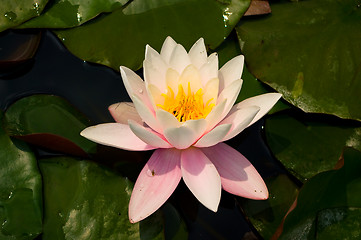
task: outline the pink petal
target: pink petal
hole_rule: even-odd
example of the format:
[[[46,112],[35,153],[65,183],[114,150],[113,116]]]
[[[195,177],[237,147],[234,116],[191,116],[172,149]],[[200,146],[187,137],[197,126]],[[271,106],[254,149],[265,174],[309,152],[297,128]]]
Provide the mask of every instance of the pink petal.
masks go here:
[[[154,149],[157,147],[149,145],[144,142],[137,137],[131,130],[128,125],[123,124],[119,123],[104,123],[106,124],[101,124],[84,129],[80,134],[82,136],[88,139],[97,143],[109,146],[127,150],[136,151],[142,151]]]
[[[220,90],[220,92],[235,80],[240,79],[242,75],[244,63],[244,57],[243,55],[239,55],[230,60],[225,64],[222,67],[219,71],[220,87],[219,92]]]
[[[174,128],[179,127],[182,125],[174,115],[162,109],[158,109],[156,112],[156,117],[163,129],[163,131],[169,128]]]
[[[218,55],[217,53],[213,53],[208,57],[207,61],[199,70],[201,75],[203,86],[205,86],[209,80],[214,78],[218,78]]]
[[[190,120],[186,121],[183,125],[179,127],[169,128],[165,130],[164,131],[164,135],[170,144],[174,147],[178,149],[184,149],[189,147],[204,133],[207,123],[205,119],[199,119],[197,120]]]
[[[182,73],[185,68],[189,65],[191,64],[188,54],[182,45],[178,44],[177,44],[173,51],[169,61],[169,66],[177,71],[178,73]]]
[[[207,62],[207,52],[204,43],[204,39],[202,38],[200,38],[191,48],[188,54],[191,61],[193,65],[195,65],[198,69],[204,64]]]
[[[134,95],[138,97],[148,108],[153,109],[152,104],[146,92],[146,89],[144,81],[135,73],[130,69],[126,67],[122,66],[120,66],[120,70],[123,81],[123,82],[128,93],[128,94],[132,100]]]
[[[153,131],[149,128],[144,127],[135,122],[131,120],[129,120],[129,126],[133,133],[140,139],[144,142],[150,145],[154,146],[158,148],[170,148],[172,147],[164,138],[163,140],[163,136]]]
[[[208,148],[202,148],[202,150],[205,154],[213,163],[216,167],[220,175],[223,189],[233,194],[247,198],[258,200],[263,200],[268,198],[268,192],[267,187],[262,178],[257,171],[249,161],[240,153],[231,147],[223,143],[220,143],[216,145]]]
[[[153,154],[139,175],[134,187],[132,193],[129,205],[129,216],[130,222],[135,223],[149,216],[165,203],[165,201],[169,198],[176,188],[181,178],[180,161],[180,151],[175,149],[158,149]]]
[[[177,44],[169,35],[164,42],[162,46],[160,54],[163,59],[166,63],[169,63],[170,59],[175,47],[176,47]]]
[[[137,112],[132,102],[119,102],[121,103],[116,103],[109,106],[108,109],[114,120],[119,123],[127,124],[129,119],[131,119],[135,121],[140,124],[144,124],[141,118]]]
[[[232,108],[227,117],[219,123],[219,125],[224,124],[231,124],[232,126],[230,130],[223,140],[221,141],[225,141],[230,139],[237,135],[246,128],[249,124],[254,118],[259,111],[261,109],[257,106],[250,106],[245,108],[239,109],[238,109],[234,113]]]
[[[206,134],[201,138],[198,140],[196,144],[193,145],[196,147],[209,147],[215,145],[220,142],[222,141],[222,140],[227,134],[231,128],[232,125],[230,124],[222,124],[224,125],[219,125]]]
[[[255,117],[248,126],[252,125],[254,123],[264,116],[277,102],[282,96],[282,94],[278,93],[268,93],[246,99],[239,103],[234,106],[238,109],[239,109],[251,106],[256,106],[260,107],[260,110]]]
[[[215,212],[217,211],[220,200],[221,194],[221,182],[220,177],[217,170],[213,164],[201,150],[192,147],[182,151],[181,156],[181,168],[183,179],[186,184],[195,197],[206,207],[211,210]]]

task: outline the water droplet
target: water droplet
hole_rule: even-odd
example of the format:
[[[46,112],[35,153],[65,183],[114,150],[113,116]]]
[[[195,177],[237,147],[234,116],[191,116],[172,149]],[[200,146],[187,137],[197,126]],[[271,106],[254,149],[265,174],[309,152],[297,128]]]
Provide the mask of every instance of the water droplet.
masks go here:
[[[8,198],[10,198],[8,199],[12,198],[13,194],[12,190],[9,194]]]
[[[17,16],[14,12],[10,11],[8,13],[7,11],[4,15],[8,20],[13,21],[17,18]]]
[[[141,89],[140,89],[137,91],[141,94],[143,94],[143,90]]]
[[[77,20],[80,24],[82,20],[82,17],[80,13],[78,11],[77,16]]]
[[[60,212],[58,212],[59,217],[63,218],[63,214]]]

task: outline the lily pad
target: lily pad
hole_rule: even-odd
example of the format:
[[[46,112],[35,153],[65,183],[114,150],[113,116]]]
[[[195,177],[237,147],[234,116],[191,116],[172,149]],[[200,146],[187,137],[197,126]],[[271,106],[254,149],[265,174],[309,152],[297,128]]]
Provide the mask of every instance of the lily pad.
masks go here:
[[[239,37],[240,45],[249,69],[256,77],[281,93],[287,101],[307,112],[333,114],[342,118],[361,120],[361,109],[358,105],[361,101],[361,47],[360,43],[361,13],[361,0],[346,0],[342,1],[324,0],[314,0],[312,1],[280,1],[271,5],[272,12],[269,16],[242,21],[236,29]]]
[[[128,217],[128,205],[132,188],[132,183],[128,180],[105,168],[93,162],[87,161],[80,161],[70,158],[61,157],[41,160],[39,162],[44,181],[44,224],[43,239],[87,239],[91,240],[106,239],[158,239],[164,239],[162,217],[157,213],[148,218],[140,223],[130,224]]]
[[[350,122],[345,120],[335,119],[327,121],[324,117],[318,119],[314,116],[302,113],[291,115],[285,113],[272,116],[266,120],[265,129],[267,142],[276,158],[293,174],[301,181],[305,181],[309,178],[323,171],[333,169],[338,160],[344,146],[349,146],[361,150],[361,125],[356,122]]]
[[[242,198],[239,200],[240,204],[246,215],[252,224],[256,229],[261,236],[265,239],[270,239],[283,219],[288,210],[296,198],[298,193],[298,187],[287,175],[282,174],[271,178],[265,179],[266,184],[270,193],[269,199],[262,201],[254,200]]]
[[[5,129],[9,135],[22,139],[30,143],[53,150],[80,156],[84,156],[95,151],[96,144],[80,136],[80,132],[90,124],[86,117],[76,110],[70,103],[59,97],[51,95],[43,95],[39,94],[23,98],[17,101],[8,108],[5,114]]]
[[[149,4],[142,4],[146,0],[134,0],[123,9],[119,9],[105,16],[76,28],[64,30],[56,31],[57,35],[71,52],[75,55],[84,60],[109,66],[118,71],[120,65],[127,66],[135,70],[141,68],[144,57],[145,45],[148,44],[158,50],[167,36],[171,36],[177,41],[189,49],[195,41],[202,37],[210,48],[216,48],[231,31],[239,19],[249,6],[249,0],[236,1],[194,0],[172,1],[160,0],[147,1]]]
[[[2,0],[0,6],[0,32],[5,30],[16,26],[22,23],[27,20],[40,15],[48,1],[49,0],[23,0],[19,1],[9,0]]]
[[[327,239],[326,236],[332,236],[331,239],[358,239],[361,235],[361,231],[359,226],[361,202],[361,153],[351,148],[346,148],[344,154],[344,166],[338,170],[333,170],[319,174],[309,180],[301,189],[297,198],[297,203],[295,207],[287,216],[283,224],[275,236],[281,235],[279,239],[313,239],[317,236],[321,237],[316,239]],[[342,225],[346,222],[346,226]],[[329,235],[334,233],[336,235]]]
[[[32,19],[19,26],[21,28],[68,28],[78,26],[95,17],[101,13],[106,12],[111,12],[116,9],[122,7],[129,0],[52,0],[47,6],[40,16]]]
[[[2,127],[0,126],[0,211],[0,220],[2,224],[0,231],[0,239],[33,239],[42,232],[42,187],[41,176],[38,169],[36,159],[33,153],[26,144],[18,140],[9,138],[5,133]],[[4,114],[0,113],[0,121]]]

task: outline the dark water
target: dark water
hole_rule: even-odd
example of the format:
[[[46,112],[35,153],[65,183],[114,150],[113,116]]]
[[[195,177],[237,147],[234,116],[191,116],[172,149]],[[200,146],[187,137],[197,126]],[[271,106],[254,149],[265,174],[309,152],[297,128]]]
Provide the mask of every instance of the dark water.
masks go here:
[[[87,63],[70,54],[50,31],[44,31],[37,51],[33,59],[19,63],[15,68],[1,70],[0,77],[0,108],[3,112],[12,103],[22,97],[37,93],[44,93],[57,95],[65,98],[82,112],[89,117],[93,124],[113,121],[107,110],[108,105],[122,101],[130,101],[124,87],[119,73],[107,67]],[[242,239],[245,233],[253,231],[243,216],[236,197],[223,191],[222,198],[218,212],[214,213],[208,210],[199,203],[182,182],[170,199],[170,201],[178,210],[185,220],[190,234],[189,239]],[[262,120],[261,120],[227,143],[237,149],[249,159],[259,171],[263,177],[271,176],[282,171],[275,162],[263,140],[262,131]],[[0,60],[6,59],[12,47],[16,46],[26,39],[22,34],[7,32],[0,36]]]

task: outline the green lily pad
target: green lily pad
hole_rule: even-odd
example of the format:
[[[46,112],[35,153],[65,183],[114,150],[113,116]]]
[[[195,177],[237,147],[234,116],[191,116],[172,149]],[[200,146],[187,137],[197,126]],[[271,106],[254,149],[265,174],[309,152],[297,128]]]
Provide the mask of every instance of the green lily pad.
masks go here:
[[[131,224],[128,218],[128,205],[132,188],[132,183],[128,180],[105,168],[93,162],[87,161],[79,161],[75,159],[62,157],[58,158],[44,159],[39,162],[44,181],[44,224],[43,239],[87,239],[91,240],[106,239],[164,239],[162,217],[157,213],[139,223]]]
[[[334,114],[342,118],[361,120],[361,109],[359,105],[361,101],[361,47],[360,43],[361,13],[360,0],[346,0],[342,1],[324,0],[314,0],[312,1],[280,1],[271,5],[272,12],[269,16],[242,21],[236,29],[239,37],[240,45],[249,69],[256,77],[281,93],[287,101],[307,112]]]
[[[250,0],[235,1],[184,0],[183,1],[175,0],[171,1],[163,0],[146,1],[149,4],[143,4],[145,0],[134,0],[123,9],[119,9],[107,15],[76,28],[64,30],[56,31],[55,32],[69,50],[75,55],[84,60],[109,66],[118,71],[121,64],[135,70],[141,68],[144,59],[145,45],[148,44],[158,50],[167,36],[171,36],[178,42],[182,44],[189,49],[195,41],[202,37],[204,38],[207,45],[213,49],[218,46],[231,31],[241,16],[247,10]]]
[[[252,224],[256,229],[261,236],[265,239],[270,239],[283,219],[288,210],[296,198],[298,193],[298,188],[294,182],[287,176],[283,174],[278,175],[278,176],[266,179],[265,180],[270,193],[269,198],[265,201],[254,200],[242,198],[239,200],[240,204],[246,215]]]
[[[284,113],[272,116],[266,120],[265,129],[267,142],[273,153],[280,162],[293,174],[301,181],[305,181],[309,178],[323,171],[333,169],[338,160],[344,146],[348,146],[353,147],[358,150],[361,150],[361,128],[360,124],[352,124],[347,121],[340,121],[332,122],[313,118],[306,114],[295,115],[295,116]]]
[[[250,73],[245,64],[242,75],[243,83],[241,91],[235,103],[237,103],[247,98],[266,93],[273,92],[275,91],[265,84],[261,82]],[[237,37],[235,33],[231,33],[220,46],[215,49],[215,52],[217,52],[219,57],[219,67],[223,66],[226,62],[230,60],[234,57],[242,54],[239,45]],[[288,104],[283,100],[279,100],[276,104],[272,109],[270,113],[276,112],[290,108]]]
[[[38,169],[36,159],[33,153],[26,144],[18,140],[9,138],[5,133],[2,127],[0,126],[0,211],[0,220],[2,224],[0,231],[0,239],[33,239],[42,232],[42,187],[41,176]],[[1,112],[0,120],[4,117]]]
[[[32,95],[18,100],[7,109],[4,120],[6,132],[11,136],[16,137],[33,144],[53,150],[80,156],[87,156],[87,153],[95,152],[96,144],[80,136],[80,132],[91,124],[88,119],[74,108],[70,103],[59,97],[51,95]]]
[[[35,0],[37,1],[31,0],[2,0],[0,6],[0,32],[5,30],[16,26],[22,23],[27,20],[40,15],[48,1],[49,0]]]
[[[106,12],[111,12],[116,9],[119,8],[129,1],[127,0],[52,0],[47,6],[40,16],[32,19],[19,26],[21,28],[66,28],[78,26],[95,17],[101,13]]]
[[[321,237],[316,239],[328,239],[324,237],[334,233],[330,239],[358,239],[361,235],[361,228],[359,227],[360,219],[361,197],[361,152],[355,150],[351,148],[346,148],[344,154],[344,166],[338,170],[333,170],[319,174],[309,180],[301,189],[298,196],[296,206],[287,216],[277,235],[281,235],[279,239],[315,239],[315,235]],[[345,227],[342,223],[346,223]]]

